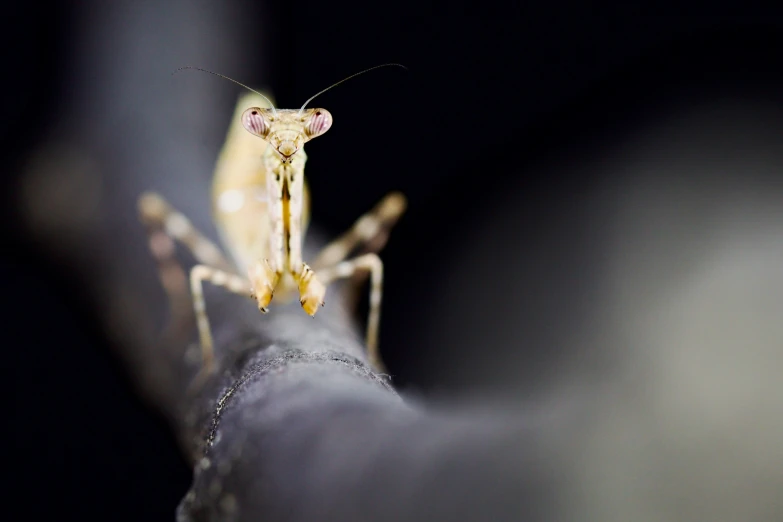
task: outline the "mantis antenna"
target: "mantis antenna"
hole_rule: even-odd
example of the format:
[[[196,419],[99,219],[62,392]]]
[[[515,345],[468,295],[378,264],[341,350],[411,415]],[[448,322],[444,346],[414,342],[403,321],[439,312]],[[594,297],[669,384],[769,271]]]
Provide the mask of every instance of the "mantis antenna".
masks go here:
[[[342,83],[348,80],[365,73],[382,67],[393,66],[397,66],[402,68],[408,70],[405,66],[395,63],[389,63],[385,64],[379,65],[367,69],[349,76],[333,84],[314,95],[305,102],[299,111],[300,116],[307,105],[307,104],[320,95]]]
[[[230,81],[260,96],[269,103],[274,115],[277,116],[276,110],[274,106],[270,100],[266,96],[242,83],[239,82],[227,76],[205,69],[197,67],[190,66],[180,67],[171,74],[173,75],[182,70],[190,69],[208,73],[225,79]]]

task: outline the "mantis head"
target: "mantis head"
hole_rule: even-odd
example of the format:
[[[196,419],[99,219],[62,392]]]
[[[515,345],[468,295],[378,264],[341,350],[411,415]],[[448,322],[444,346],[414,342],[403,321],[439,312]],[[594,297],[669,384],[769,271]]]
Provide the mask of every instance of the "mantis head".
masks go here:
[[[251,107],[242,114],[241,120],[244,128],[252,134],[261,138],[268,142],[280,156],[283,162],[289,163],[294,155],[301,149],[306,142],[327,132],[332,124],[332,115],[326,110],[321,108],[297,110],[278,110],[267,108]]]

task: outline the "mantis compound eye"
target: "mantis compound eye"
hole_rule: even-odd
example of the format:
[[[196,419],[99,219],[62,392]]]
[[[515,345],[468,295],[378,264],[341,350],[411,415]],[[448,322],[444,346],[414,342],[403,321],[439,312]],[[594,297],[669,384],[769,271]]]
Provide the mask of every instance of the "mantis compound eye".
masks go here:
[[[253,107],[246,110],[242,115],[241,120],[244,127],[247,131],[254,135],[262,138],[266,138],[269,132],[270,127],[263,110],[257,107]]]
[[[323,134],[328,131],[332,124],[332,116],[326,109],[312,109],[310,115],[307,117],[304,130],[308,138],[314,138]]]

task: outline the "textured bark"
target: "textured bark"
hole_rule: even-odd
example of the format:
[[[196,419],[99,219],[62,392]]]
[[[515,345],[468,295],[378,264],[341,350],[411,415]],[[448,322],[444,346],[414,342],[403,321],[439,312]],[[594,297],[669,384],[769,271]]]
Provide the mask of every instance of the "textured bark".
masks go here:
[[[497,419],[483,419],[479,414],[454,416],[435,415],[400,399],[383,378],[371,372],[360,358],[352,356],[353,341],[333,332],[328,325],[314,327],[308,319],[291,313],[270,321],[264,327],[263,340],[256,340],[223,368],[222,377],[191,403],[197,420],[191,433],[199,433],[193,486],[178,509],[179,520],[469,520],[546,520],[542,502],[551,486],[543,476],[531,481],[530,466],[540,470],[549,458],[544,451],[529,451],[530,446],[546,447],[536,440],[535,431],[513,429]]]

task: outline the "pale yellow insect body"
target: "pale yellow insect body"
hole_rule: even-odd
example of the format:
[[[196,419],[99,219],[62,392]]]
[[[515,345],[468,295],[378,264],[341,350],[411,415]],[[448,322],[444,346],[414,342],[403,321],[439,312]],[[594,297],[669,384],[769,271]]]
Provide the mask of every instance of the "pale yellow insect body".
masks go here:
[[[271,202],[267,186],[267,170],[265,157],[269,148],[268,143],[246,131],[241,123],[243,113],[250,107],[268,107],[268,102],[256,94],[249,93],[240,97],[236,110],[230,124],[227,139],[216,164],[212,189],[212,200],[213,216],[224,244],[242,273],[246,272],[256,260],[268,257],[271,235],[271,226],[268,218]],[[303,189],[303,200],[301,221],[302,233],[306,230],[309,219],[309,192],[305,182]],[[306,155],[301,150],[302,158],[306,161]]]
[[[216,166],[213,187],[213,215],[223,241],[241,273],[248,274],[260,307],[265,309],[269,301],[264,299],[275,277],[279,279],[274,286],[275,298],[279,300],[289,299],[298,286],[304,271],[302,256],[302,243],[309,220],[309,194],[304,175],[304,169],[307,157],[303,147],[304,143],[327,130],[332,117],[323,109],[311,109],[303,111],[272,109],[264,98],[250,92],[240,98],[229,131],[227,139]],[[322,130],[319,134],[307,132],[313,123],[321,123]],[[267,267],[258,263],[268,263],[273,275],[266,279]],[[261,132],[254,132],[253,121],[258,119]],[[312,315],[317,309],[317,303],[310,303],[314,306],[305,310]],[[320,117],[327,118],[324,126]]]

